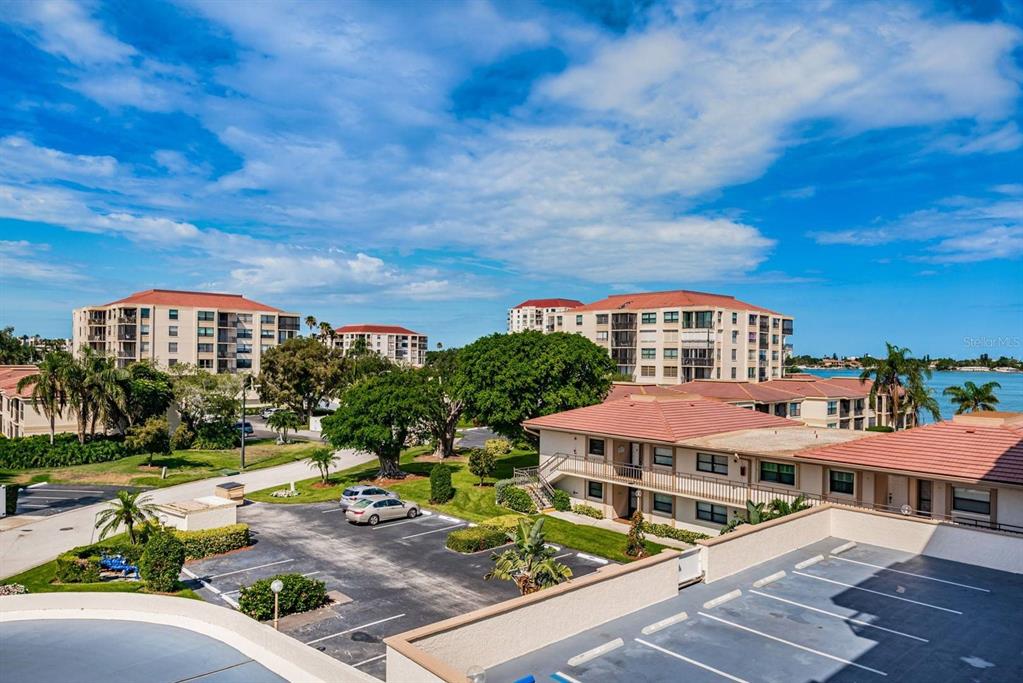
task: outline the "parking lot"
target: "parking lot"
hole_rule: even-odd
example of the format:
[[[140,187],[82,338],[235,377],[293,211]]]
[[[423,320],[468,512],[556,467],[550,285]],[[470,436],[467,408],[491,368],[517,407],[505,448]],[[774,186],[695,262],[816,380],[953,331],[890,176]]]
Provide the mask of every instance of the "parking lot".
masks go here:
[[[21,515],[47,516],[87,506],[114,498],[119,490],[139,491],[138,487],[77,485],[38,484],[19,490],[16,514]]]
[[[465,521],[431,513],[417,518],[384,522],[375,527],[350,525],[336,503],[308,505],[248,504],[239,509],[239,521],[249,523],[256,543],[249,549],[185,565],[186,573],[199,583],[199,594],[208,601],[236,606],[240,587],[279,573],[299,573],[324,581],[328,591],[339,591],[352,601],[306,615],[296,615],[282,623],[282,631],[376,677],[384,679],[385,637],[517,596],[517,589],[512,582],[483,580],[492,565],[489,551],[467,556],[452,552],[444,546],[448,531],[467,526]],[[588,574],[608,562],[558,547],[558,559],[572,568],[574,575]]]
[[[592,683],[632,680],[655,681],[925,681],[1023,681],[1023,633],[1018,624],[1023,601],[1023,576],[830,539],[716,582],[684,588],[676,597],[488,670],[487,683],[506,683],[527,676],[564,683]]]

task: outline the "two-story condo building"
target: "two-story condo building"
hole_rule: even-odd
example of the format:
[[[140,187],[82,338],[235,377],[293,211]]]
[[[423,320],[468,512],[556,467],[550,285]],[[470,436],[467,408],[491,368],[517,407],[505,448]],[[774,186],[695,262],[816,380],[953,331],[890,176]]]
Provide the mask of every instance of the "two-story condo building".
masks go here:
[[[80,308],[73,311],[73,347],[76,351],[87,347],[116,358],[120,367],[142,360],[149,360],[163,367],[186,363],[214,373],[259,372],[261,355],[274,346],[298,335],[300,316],[235,294],[150,289],[104,305]]]
[[[33,365],[2,365],[0,369],[0,435],[9,438],[13,438],[50,433],[50,420],[36,405],[32,397],[32,385],[27,385],[19,391],[18,384],[23,378],[36,374],[39,369]],[[54,430],[57,433],[76,431],[76,422],[70,410],[66,409],[54,418]]]
[[[530,420],[523,426],[540,437],[540,464],[535,474],[544,484],[566,490],[574,502],[598,507],[609,517],[627,518],[640,509],[650,520],[713,534],[744,509],[747,500],[768,504],[776,498],[790,503],[801,495],[812,505],[832,501],[1014,531],[1023,532],[1023,414],[976,414],[957,417],[952,421],[886,434],[849,430],[808,427],[792,420],[699,397],[637,395]]]
[[[424,366],[428,347],[428,336],[400,326],[371,324],[353,324],[337,328],[333,340],[334,346],[346,352],[356,343],[364,342],[367,349],[393,362],[416,367]]]
[[[509,333],[531,330],[546,332],[560,331],[564,323],[565,312],[583,305],[579,300],[560,298],[547,298],[545,299],[529,299],[508,310],[507,321],[507,329]]]

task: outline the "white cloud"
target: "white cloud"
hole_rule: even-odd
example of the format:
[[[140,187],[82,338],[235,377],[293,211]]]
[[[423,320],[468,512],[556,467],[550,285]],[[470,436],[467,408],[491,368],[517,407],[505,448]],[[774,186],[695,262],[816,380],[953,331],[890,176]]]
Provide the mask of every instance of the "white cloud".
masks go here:
[[[986,132],[983,128],[971,135],[949,135],[941,138],[935,142],[934,148],[943,150],[962,155],[982,153],[996,153],[1011,152],[1023,146],[1023,135],[1015,121],[1011,121]]]
[[[79,282],[87,278],[68,265],[51,263],[47,253],[50,248],[48,244],[30,242],[23,240],[12,241],[8,240],[0,240],[0,279],[12,282],[30,282],[55,285]]]
[[[118,171],[118,162],[114,157],[106,155],[98,156],[71,154],[58,150],[37,146],[25,137],[13,135],[0,138],[0,155],[3,159],[2,173],[4,177],[37,180],[72,180],[89,184],[101,179],[110,178]]]
[[[77,64],[84,66],[121,62],[135,54],[135,49],[108,34],[99,22],[91,17],[91,3],[63,0],[34,0],[30,2],[15,2],[5,3],[4,10],[10,20],[37,36],[41,48],[55,55],[63,57]]]

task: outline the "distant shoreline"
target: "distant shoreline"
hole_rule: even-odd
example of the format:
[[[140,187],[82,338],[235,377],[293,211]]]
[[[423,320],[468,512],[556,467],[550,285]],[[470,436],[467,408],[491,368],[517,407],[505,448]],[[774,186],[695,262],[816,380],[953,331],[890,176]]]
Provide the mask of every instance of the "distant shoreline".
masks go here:
[[[966,366],[942,370],[938,370],[934,369],[935,372],[989,372],[1003,374],[1016,374],[1023,373],[1023,370],[1012,368],[997,369],[980,366]],[[826,371],[833,370],[851,370],[856,371],[864,369],[860,367],[842,366],[796,366],[803,370],[822,370]]]

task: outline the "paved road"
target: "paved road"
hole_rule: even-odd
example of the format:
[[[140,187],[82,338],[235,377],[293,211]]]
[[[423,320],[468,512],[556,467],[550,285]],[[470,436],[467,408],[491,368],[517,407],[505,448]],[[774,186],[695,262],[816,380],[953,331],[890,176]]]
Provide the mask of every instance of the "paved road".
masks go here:
[[[58,514],[54,514],[28,524],[0,532],[0,578],[16,574],[50,560],[68,549],[92,542],[95,516],[107,504],[99,503]],[[153,503],[166,503],[191,499],[201,496],[212,495],[215,485],[229,481],[243,482],[249,491],[257,490],[309,478],[315,474],[305,462],[297,462],[226,477],[220,477],[154,490],[149,494]],[[344,469],[375,459],[372,455],[343,449],[334,470]]]
[[[18,496],[17,515],[46,516],[61,513],[114,499],[119,490],[137,491],[142,489],[137,487],[81,485],[36,484],[21,490]]]
[[[501,438],[499,435],[492,431],[487,427],[477,427],[462,430],[463,436],[456,441],[456,446],[460,448],[482,448],[488,439]]]

